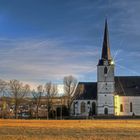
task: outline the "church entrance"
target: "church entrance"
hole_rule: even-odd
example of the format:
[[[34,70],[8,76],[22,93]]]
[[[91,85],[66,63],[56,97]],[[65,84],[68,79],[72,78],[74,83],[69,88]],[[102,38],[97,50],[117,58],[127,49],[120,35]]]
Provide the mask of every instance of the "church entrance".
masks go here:
[[[104,110],[104,114],[107,115],[108,115],[108,108],[105,108]]]
[[[92,104],[92,115],[96,115],[96,103],[94,101]]]

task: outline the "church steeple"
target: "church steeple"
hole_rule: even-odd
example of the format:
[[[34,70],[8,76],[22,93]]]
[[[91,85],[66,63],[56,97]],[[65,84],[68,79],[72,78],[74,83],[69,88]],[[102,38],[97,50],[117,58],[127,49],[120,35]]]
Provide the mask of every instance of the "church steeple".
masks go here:
[[[101,58],[97,66],[97,114],[100,115],[114,115],[114,107],[115,109],[114,102],[115,84],[114,79],[114,70],[115,66],[112,58],[111,57],[110,49],[109,44],[109,37],[108,30],[107,19],[105,22],[104,36],[103,39],[102,53]]]
[[[109,36],[108,29],[107,18],[105,21],[104,37],[103,41],[102,54],[101,59],[104,60],[111,60],[111,56],[109,44]]]
[[[107,18],[105,21],[104,35],[103,40],[102,52],[101,59],[99,61],[98,65],[107,65],[108,64],[109,65],[114,64],[113,60],[112,60],[110,51],[109,40],[109,34],[108,29]]]

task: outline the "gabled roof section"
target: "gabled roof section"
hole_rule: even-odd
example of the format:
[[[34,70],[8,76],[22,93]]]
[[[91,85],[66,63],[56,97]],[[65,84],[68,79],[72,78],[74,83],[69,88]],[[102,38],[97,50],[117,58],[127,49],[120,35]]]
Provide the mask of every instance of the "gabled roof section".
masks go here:
[[[140,76],[115,76],[115,91],[117,95],[122,96],[140,96]]]
[[[79,82],[75,91],[73,98],[73,100],[96,100],[97,96],[97,83],[95,82]]]

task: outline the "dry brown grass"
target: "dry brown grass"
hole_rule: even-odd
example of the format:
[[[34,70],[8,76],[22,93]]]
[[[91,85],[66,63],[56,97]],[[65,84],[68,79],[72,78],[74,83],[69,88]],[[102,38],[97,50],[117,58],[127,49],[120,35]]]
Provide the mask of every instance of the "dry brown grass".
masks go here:
[[[44,120],[0,120],[0,140],[85,140],[124,140],[122,139],[133,140],[140,139],[140,120],[48,120],[50,121]]]

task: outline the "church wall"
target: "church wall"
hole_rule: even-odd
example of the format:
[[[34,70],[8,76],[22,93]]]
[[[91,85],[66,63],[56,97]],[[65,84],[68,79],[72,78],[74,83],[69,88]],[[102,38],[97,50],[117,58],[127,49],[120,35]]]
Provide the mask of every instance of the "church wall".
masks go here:
[[[114,65],[104,65],[102,66],[97,66],[98,70],[97,69],[98,75],[97,89],[97,93],[98,99],[97,97],[98,106],[98,110],[97,114],[100,115],[114,115]],[[105,68],[106,67],[108,72],[107,73],[106,75],[104,71]]]
[[[114,93],[114,82],[98,82],[98,93]]]
[[[106,107],[108,111],[107,115],[108,114],[112,115],[111,114],[113,115],[114,113],[114,95],[112,94],[107,94],[103,93],[105,94],[98,94],[98,115],[105,115],[105,109]]]
[[[108,107],[107,105],[100,108],[99,106],[98,110],[98,114],[99,116],[110,115],[114,115],[114,108],[112,107]],[[107,108],[108,112],[109,113],[105,114],[105,110]]]
[[[98,77],[97,81],[99,82],[103,82],[108,81],[109,82],[110,81],[114,81],[114,65],[106,66],[108,70],[107,75],[104,74],[104,70],[105,66],[104,65],[102,66],[97,66],[97,70],[98,74],[97,72],[97,79]]]
[[[133,115],[140,116],[140,96],[118,96],[117,94],[114,98],[115,102],[115,115],[118,116],[131,116]],[[130,103],[132,103],[132,110],[130,109],[131,107],[130,108]]]
[[[96,105],[96,100],[74,100],[71,106],[71,116],[89,116],[89,112],[91,111],[92,107],[92,105],[93,101]],[[82,103],[85,103],[85,112],[81,112],[81,107]]]

